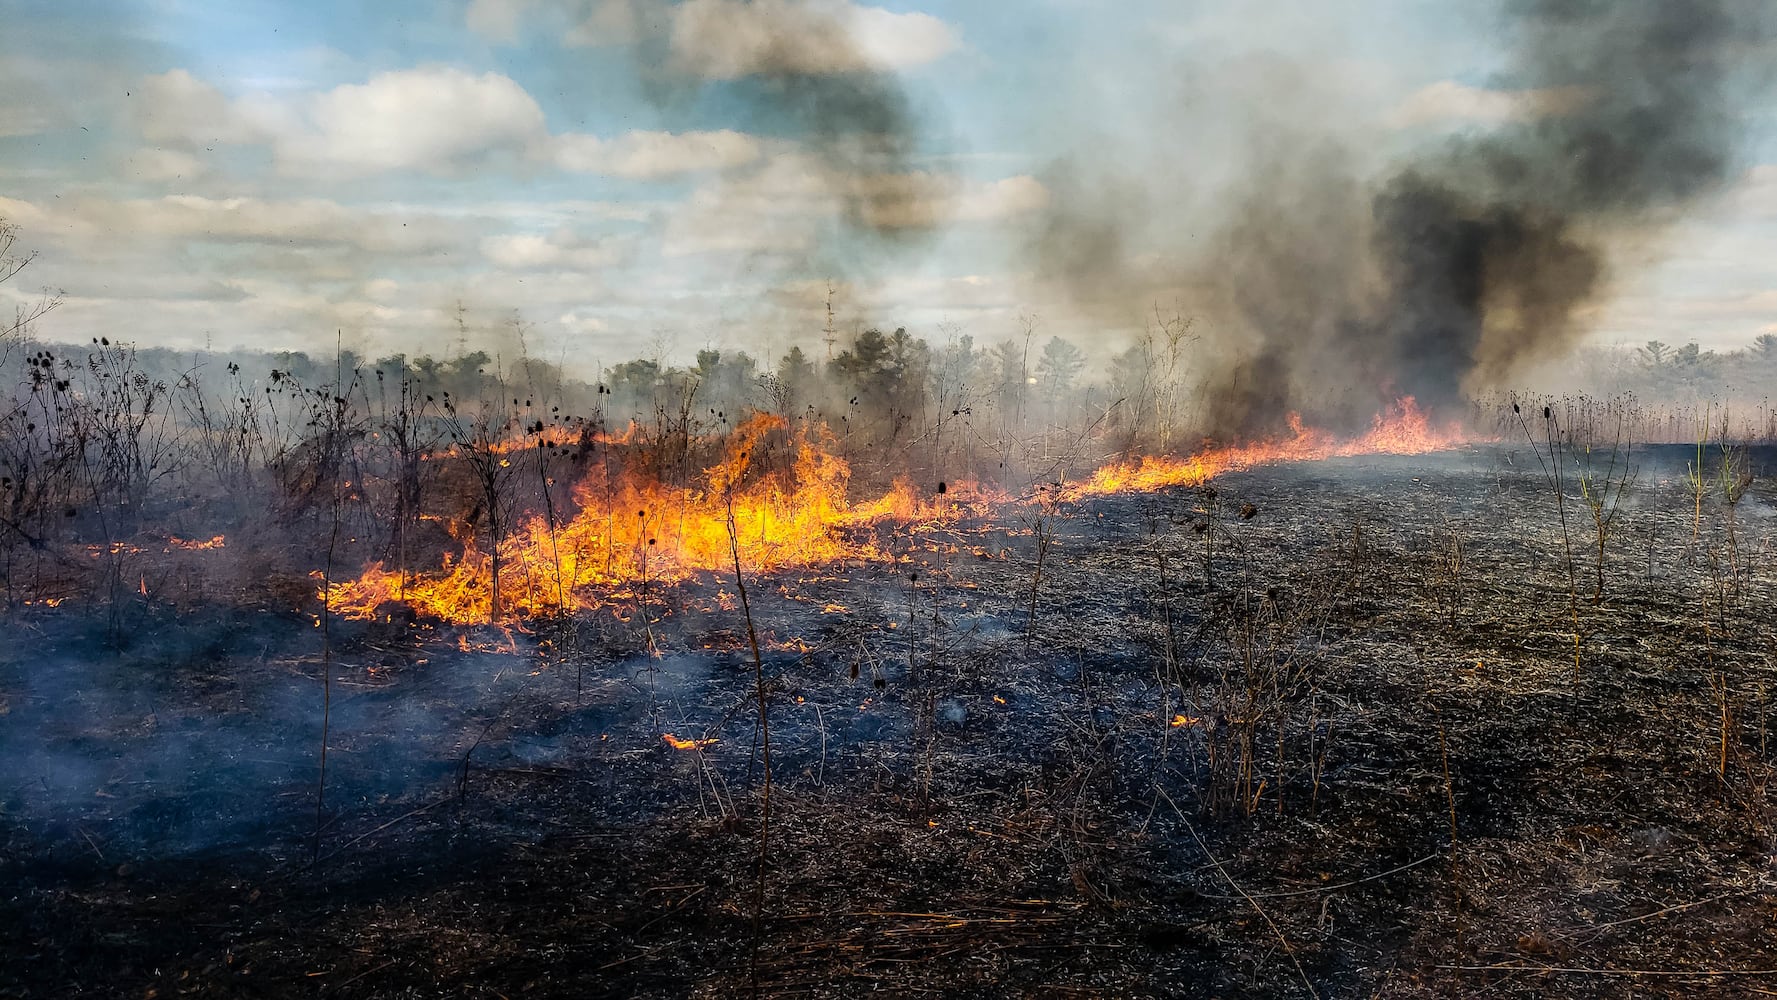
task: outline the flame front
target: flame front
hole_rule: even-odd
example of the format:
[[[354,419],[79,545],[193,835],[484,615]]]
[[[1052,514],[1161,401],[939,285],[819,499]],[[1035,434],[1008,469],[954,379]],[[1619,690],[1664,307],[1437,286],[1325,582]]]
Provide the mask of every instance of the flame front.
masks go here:
[[[500,614],[494,615],[492,579],[495,561],[468,532],[459,558],[447,559],[440,572],[413,575],[375,563],[356,579],[336,583],[322,594],[332,609],[351,617],[371,618],[384,603],[399,600],[425,615],[458,625],[539,616],[634,601],[653,586],[676,584],[704,574],[733,573],[734,546],[748,572],[771,572],[854,560],[889,561],[862,529],[878,523],[946,522],[965,509],[1011,504],[1011,499],[968,487],[928,499],[904,479],[875,500],[848,502],[850,467],[832,448],[823,428],[791,425],[778,415],[761,413],[734,429],[721,456],[695,487],[666,485],[621,463],[594,463],[572,490],[572,504],[556,521],[532,515],[501,541],[499,551]],[[1290,438],[1201,451],[1186,457],[1151,457],[1110,463],[1056,494],[1066,500],[1199,484],[1226,472],[1269,463],[1369,454],[1418,454],[1446,449],[1472,440],[1455,427],[1435,428],[1409,396],[1376,417],[1369,432],[1346,441],[1290,418]],[[774,434],[787,441],[789,460],[761,461],[765,444]],[[609,449],[634,449],[625,438],[602,439]]]
[[[1101,467],[1088,478],[1067,488],[1064,492],[1070,499],[1133,492],[1148,492],[1171,487],[1200,485],[1222,474],[1266,464],[1377,454],[1407,455],[1440,452],[1475,440],[1457,425],[1435,428],[1411,396],[1403,398],[1373,418],[1371,430],[1356,438],[1341,440],[1330,433],[1305,426],[1297,413],[1287,416],[1293,434],[1287,438],[1235,446],[1207,448],[1187,457],[1146,456],[1136,461],[1117,461]]]
[[[501,542],[500,596],[502,615],[526,617],[594,608],[611,601],[633,599],[647,587],[681,582],[702,573],[733,571],[730,533],[747,570],[768,572],[851,559],[881,560],[889,557],[844,530],[885,518],[942,517],[943,513],[903,483],[875,502],[854,508],[847,502],[850,466],[827,447],[818,430],[794,429],[775,414],[757,414],[735,429],[719,462],[706,471],[701,488],[671,487],[632,471],[595,464],[573,489],[573,516],[552,525],[546,517],[532,516]],[[351,617],[371,617],[382,603],[399,599],[425,614],[456,624],[487,622],[492,616],[491,559],[471,538],[464,541],[464,553],[441,573],[416,576],[376,564],[355,580],[335,584],[326,595],[331,607]],[[789,434],[792,458],[787,469],[761,469],[755,459],[766,435]]]

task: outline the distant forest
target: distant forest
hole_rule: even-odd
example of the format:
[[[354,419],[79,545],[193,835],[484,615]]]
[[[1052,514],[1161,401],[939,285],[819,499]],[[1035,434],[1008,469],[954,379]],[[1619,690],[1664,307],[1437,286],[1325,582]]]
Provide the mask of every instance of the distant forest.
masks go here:
[[[750,411],[762,410],[823,423],[849,453],[870,449],[883,461],[950,436],[970,452],[1076,457],[1088,437],[1097,453],[1188,449],[1216,433],[1197,406],[1206,367],[1190,323],[1176,320],[1095,362],[1079,344],[1033,330],[986,345],[961,334],[936,343],[902,329],[865,329],[822,350],[793,347],[772,362],[740,349],[701,349],[689,365],[642,357],[603,367],[589,376],[536,357],[502,357],[481,349],[464,349],[450,357],[394,355],[371,357],[343,348],[337,356],[297,351],[192,352],[114,344],[108,337],[82,345],[38,342],[19,329],[0,343],[0,376],[12,398],[27,390],[39,357],[54,357],[63,373],[88,374],[98,364],[126,367],[146,380],[143,391],[160,392],[175,415],[226,397],[270,396],[276,386],[345,386],[370,413],[403,396],[435,408],[496,405],[514,421],[546,413],[552,421],[574,420],[616,433],[630,425],[695,434],[721,433]],[[1766,408],[1777,381],[1777,334],[1763,334],[1741,350],[1718,352],[1654,341],[1637,348],[1590,347],[1544,372],[1547,383],[1528,389],[1609,399],[1633,394],[1643,407],[1694,407],[1715,402]]]

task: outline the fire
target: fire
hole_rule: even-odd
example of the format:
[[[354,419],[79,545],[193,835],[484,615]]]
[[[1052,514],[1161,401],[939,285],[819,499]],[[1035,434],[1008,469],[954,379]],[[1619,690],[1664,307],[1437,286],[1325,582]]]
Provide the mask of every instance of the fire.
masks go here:
[[[218,534],[206,540],[183,539],[176,536],[166,536],[164,544],[160,548],[161,553],[171,553],[175,551],[213,551],[223,549],[226,543],[225,536]],[[132,542],[118,541],[111,543],[107,546],[95,544],[86,546],[87,553],[95,558],[108,554],[117,556],[130,555],[143,555],[150,551],[149,547]]]
[[[735,429],[719,461],[706,471],[699,487],[672,487],[625,468],[593,464],[572,492],[572,516],[553,524],[543,516],[532,516],[500,543],[500,615],[493,615],[492,557],[471,537],[464,540],[464,553],[439,574],[403,574],[378,562],[354,580],[336,584],[327,595],[331,606],[352,617],[368,618],[385,601],[400,600],[429,615],[457,624],[597,608],[614,599],[635,598],[651,587],[679,583],[702,573],[733,572],[731,535],[742,565],[754,573],[854,559],[886,560],[869,542],[851,538],[845,530],[890,517],[945,517],[943,512],[920,500],[909,485],[898,487],[881,500],[854,508],[847,500],[850,466],[827,446],[819,430],[795,428],[775,414],[757,414]],[[786,467],[759,468],[754,459],[768,434],[788,437],[791,455]]]
[[[718,741],[714,738],[692,739],[681,739],[670,733],[663,733],[663,741],[673,749],[682,751],[693,750],[704,750]]]
[[[1445,450],[1476,440],[1457,426],[1434,427],[1411,396],[1402,398],[1374,418],[1369,432],[1345,441],[1327,432],[1305,426],[1297,413],[1288,416],[1291,437],[1243,445],[1208,448],[1187,457],[1147,456],[1137,461],[1112,462],[1062,492],[1070,499],[1131,492],[1146,492],[1171,487],[1200,485],[1219,475],[1266,464],[1374,454],[1413,455]]]
[[[759,413],[735,427],[722,452],[696,483],[667,485],[642,470],[636,458],[635,430],[610,438],[581,428],[575,441],[606,444],[606,461],[591,463],[553,519],[533,514],[508,533],[491,554],[472,530],[455,530],[464,550],[435,572],[413,573],[374,563],[355,579],[335,583],[321,595],[329,607],[351,617],[371,619],[387,601],[403,602],[423,614],[454,624],[486,623],[611,607],[621,616],[647,600],[650,589],[733,572],[736,554],[748,574],[857,561],[882,562],[895,558],[877,548],[867,527],[893,522],[916,531],[953,523],[965,514],[988,514],[1016,501],[974,484],[952,484],[931,496],[904,478],[874,500],[849,501],[850,468],[823,427],[791,424],[776,414]],[[1084,480],[1050,493],[1065,500],[1202,483],[1222,473],[1262,464],[1364,454],[1416,454],[1444,449],[1472,440],[1455,427],[1435,428],[1410,396],[1376,417],[1369,432],[1348,441],[1306,426],[1292,414],[1290,438],[1204,450],[1184,458],[1154,457],[1109,463]],[[845,613],[842,605],[827,605],[825,614]]]

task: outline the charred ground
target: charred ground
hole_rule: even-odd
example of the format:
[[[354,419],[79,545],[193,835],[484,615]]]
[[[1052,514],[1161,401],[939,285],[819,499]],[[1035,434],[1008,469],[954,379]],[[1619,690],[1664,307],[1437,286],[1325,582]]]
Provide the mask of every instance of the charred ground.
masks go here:
[[[101,652],[108,622],[77,605],[16,611],[0,676],[7,722],[0,917],[20,943],[0,979],[8,995],[737,995],[849,995],[866,988],[965,995],[1743,996],[1777,966],[1769,744],[1777,635],[1769,561],[1773,496],[1758,478],[1735,505],[1693,495],[1682,452],[1645,451],[1607,548],[1603,599],[1591,600],[1577,486],[1567,497],[1578,583],[1570,583],[1555,495],[1529,448],[1500,447],[1429,457],[1288,464],[1226,475],[1205,489],[1025,505],[1022,514],[876,527],[886,560],[748,579],[768,679],[774,782],[763,907],[755,899],[761,798],[751,657],[731,578],[663,587],[623,608],[504,633],[399,617],[335,626],[330,783],[315,836],[321,657],[313,618],[282,610],[212,609],[137,624],[124,648]]]

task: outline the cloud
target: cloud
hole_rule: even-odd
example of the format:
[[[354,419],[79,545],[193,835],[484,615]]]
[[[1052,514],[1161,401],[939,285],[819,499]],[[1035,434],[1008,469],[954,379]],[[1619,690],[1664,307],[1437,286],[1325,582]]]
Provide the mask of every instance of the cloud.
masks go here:
[[[465,12],[465,24],[472,31],[492,41],[504,44],[512,44],[518,40],[520,25],[535,4],[532,0],[471,0]]]
[[[135,179],[151,182],[193,181],[209,173],[208,165],[190,152],[178,149],[145,147],[128,154],[122,168]]]
[[[198,79],[183,68],[143,78],[128,99],[128,115],[142,139],[149,143],[187,149],[219,143],[243,143],[264,138],[249,116],[245,114],[216,87]]]
[[[202,170],[194,154],[222,144],[269,146],[281,173],[290,176],[336,177],[407,171],[449,175],[499,162],[515,167],[542,164],[564,171],[651,180],[687,173],[725,170],[757,162],[763,155],[760,139],[732,130],[684,132],[634,131],[609,139],[582,133],[550,135],[542,108],[516,81],[497,73],[474,74],[448,67],[426,67],[380,73],[361,84],[346,84],[318,93],[287,95],[252,94],[233,100],[181,69],[145,79],[133,119],[136,131],[157,154],[138,153],[131,161],[144,180],[190,179]]]
[[[10,198],[0,195],[0,219],[18,226],[28,231],[38,232],[49,228],[49,216],[33,202]]]
[[[41,105],[33,103],[20,103],[18,104],[0,104],[0,139],[33,135],[50,130],[56,124],[53,117]]]
[[[583,134],[563,134],[553,140],[553,161],[560,169],[571,172],[604,174],[634,179],[655,179],[685,173],[723,170],[754,163],[762,156],[761,143],[752,136],[729,130],[679,133],[634,131],[610,140]]]
[[[395,297],[400,290],[400,284],[393,279],[383,278],[376,278],[364,283],[360,291],[363,297],[370,300],[381,302],[387,301]]]
[[[117,247],[121,241],[135,246],[162,241],[302,247],[349,247],[377,253],[424,254],[447,250],[461,242],[459,227],[449,220],[409,213],[362,210],[325,199],[212,198],[192,195],[169,195],[161,198],[116,200],[100,198],[59,199],[51,206],[0,199],[0,214],[82,251]]]
[[[277,149],[281,164],[326,167],[364,173],[398,170],[419,170],[445,174],[497,152],[521,153],[547,134],[543,112],[532,97],[511,78],[492,72],[476,75],[455,68],[433,67],[380,73],[361,85],[344,85],[307,98],[301,111],[305,129],[278,136]]]
[[[806,251],[814,245],[820,225],[840,210],[840,201],[827,182],[827,169],[818,158],[794,152],[769,158],[758,169],[703,184],[670,214],[662,236],[661,251],[667,258],[707,254],[738,254]]]
[[[582,14],[563,38],[568,45],[584,47],[620,46],[634,44],[644,36],[644,20],[658,20],[662,17],[658,10],[643,12],[643,0],[582,0]]]
[[[938,18],[919,12],[899,13],[840,0],[686,0],[673,8],[670,32],[670,52],[680,70],[710,79],[731,80],[758,75],[828,75],[907,68],[932,63],[958,48],[960,41],[953,27]]]
[[[500,268],[516,271],[557,268],[576,269],[596,269],[614,264],[620,257],[613,246],[584,240],[564,229],[548,235],[526,234],[508,234],[485,237],[480,246],[483,257]]]
[[[609,329],[608,324],[599,318],[574,312],[561,314],[556,321],[568,334],[582,337],[603,334]]]
[[[1399,128],[1461,124],[1495,125],[1516,121],[1569,114],[1586,104],[1593,97],[1585,88],[1571,87],[1540,90],[1508,91],[1473,87],[1450,80],[1443,80],[1423,87],[1405,99],[1386,117],[1389,125]]]
[[[513,45],[519,43],[527,27],[535,28],[552,20],[559,21],[565,28],[560,39],[567,45],[579,47],[599,47],[631,44],[640,38],[644,5],[651,20],[664,21],[665,13],[657,0],[472,0],[465,11],[465,24],[471,31],[496,44]]]
[[[1761,164],[1750,169],[1735,188],[1728,193],[1727,200],[1740,218],[1777,219],[1777,164]]]
[[[542,110],[524,89],[509,78],[493,72],[477,75],[449,67],[425,67],[380,73],[362,84],[346,84],[323,92],[291,95],[250,94],[233,100],[182,68],[146,78],[132,101],[131,118],[139,135],[149,144],[188,153],[221,145],[270,145],[281,170],[289,174],[359,175],[399,169],[447,174],[500,153],[521,156],[547,134]]]

